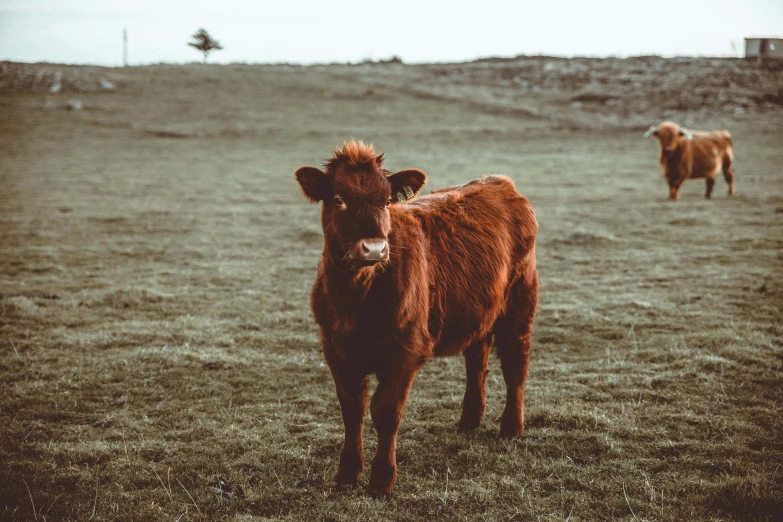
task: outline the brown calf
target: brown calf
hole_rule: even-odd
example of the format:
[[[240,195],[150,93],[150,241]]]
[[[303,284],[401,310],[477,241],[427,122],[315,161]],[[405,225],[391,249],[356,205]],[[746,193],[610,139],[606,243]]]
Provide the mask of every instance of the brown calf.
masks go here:
[[[670,189],[670,200],[677,200],[680,186],[687,178],[706,178],[706,198],[710,198],[718,172],[722,170],[729,187],[728,195],[734,195],[734,179],[732,141],[727,131],[700,132],[690,132],[671,122],[664,122],[657,126],[653,126],[645,133],[645,137],[656,136],[660,142],[660,162]]]
[[[333,376],[345,426],[345,438],[336,478],[337,485],[357,485],[363,466],[362,428],[368,397],[368,375],[376,374],[378,382],[370,408],[379,443],[371,466],[370,489],[376,495],[390,494],[396,479],[396,436],[410,388],[418,371],[431,357],[463,354],[468,375],[459,430],[471,430],[479,425],[485,409],[485,384],[488,358],[493,337],[498,351],[507,388],[507,397],[499,435],[518,438],[524,431],[523,394],[539,287],[534,248],[538,225],[529,201],[517,192],[510,178],[490,176],[409,201],[426,183],[426,175],[416,168],[392,174],[382,168],[383,156],[361,142],[352,141],[337,149],[322,171],[313,167],[301,167],[294,173],[305,196],[312,202],[323,202],[321,216],[325,245],[311,297],[311,307],[321,331],[324,354]]]

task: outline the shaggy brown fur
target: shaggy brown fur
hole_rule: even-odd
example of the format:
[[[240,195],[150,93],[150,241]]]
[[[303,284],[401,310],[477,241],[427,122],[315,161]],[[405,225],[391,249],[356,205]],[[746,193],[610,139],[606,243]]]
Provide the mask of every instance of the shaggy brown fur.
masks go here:
[[[396,479],[396,436],[411,385],[422,364],[434,356],[463,354],[466,363],[467,384],[459,430],[476,429],[484,414],[487,362],[493,338],[498,350],[507,387],[507,398],[499,435],[518,438],[524,431],[524,392],[539,285],[535,259],[536,219],[528,200],[516,192],[512,180],[501,176],[489,176],[403,203],[396,202],[392,194],[416,194],[426,182],[426,175],[416,168],[391,174],[381,168],[383,159],[372,147],[352,141],[342,146],[326,164],[326,173],[314,167],[301,167],[294,174],[309,201],[321,201],[325,245],[311,297],[312,311],[320,327],[325,357],[333,375],[345,425],[345,440],[336,477],[338,485],[356,485],[363,467],[362,425],[368,400],[368,375],[375,374],[379,380],[369,408],[378,437],[378,450],[371,464],[370,489],[374,494],[390,494]]]
[[[680,186],[688,178],[706,178],[706,198],[710,198],[718,172],[722,170],[729,187],[728,194],[734,195],[734,178],[732,142],[728,131],[698,132],[691,133],[672,122],[664,122],[657,126],[653,126],[645,133],[645,137],[656,136],[660,142],[660,155],[659,160],[670,189],[669,199],[676,200]]]

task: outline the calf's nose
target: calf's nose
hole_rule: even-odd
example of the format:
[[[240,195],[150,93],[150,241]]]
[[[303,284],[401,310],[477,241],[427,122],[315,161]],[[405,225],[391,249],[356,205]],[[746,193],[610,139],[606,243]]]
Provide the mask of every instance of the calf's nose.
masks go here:
[[[374,262],[379,262],[388,260],[389,250],[387,241],[378,239],[361,240],[361,249],[360,256],[363,261]]]

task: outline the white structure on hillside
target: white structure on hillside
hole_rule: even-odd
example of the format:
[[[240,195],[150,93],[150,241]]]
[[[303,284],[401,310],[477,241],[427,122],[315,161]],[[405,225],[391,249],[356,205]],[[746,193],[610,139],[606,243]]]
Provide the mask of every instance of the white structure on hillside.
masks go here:
[[[761,60],[768,58],[776,58],[783,59],[783,38],[766,38],[755,37],[751,38],[745,38],[745,58],[757,58]]]

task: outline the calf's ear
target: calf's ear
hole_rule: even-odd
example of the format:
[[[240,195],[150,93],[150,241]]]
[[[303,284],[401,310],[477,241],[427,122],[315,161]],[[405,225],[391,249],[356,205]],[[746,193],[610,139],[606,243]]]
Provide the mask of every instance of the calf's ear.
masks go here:
[[[426,174],[422,171],[418,169],[407,169],[391,175],[387,178],[391,185],[391,197],[394,202],[401,203],[414,197],[421,189],[425,185],[427,178]]]
[[[657,137],[658,135],[658,130],[657,126],[651,126],[648,130],[644,135],[645,138],[648,138],[653,135]]]
[[[296,170],[294,175],[299,184],[304,196],[311,202],[315,203],[329,198],[329,184],[326,175],[320,170],[314,167],[306,166],[302,166]]]
[[[693,139],[693,135],[687,130],[683,128],[682,127],[679,131],[679,135],[681,136],[685,136],[687,138],[685,139],[691,140]]]

